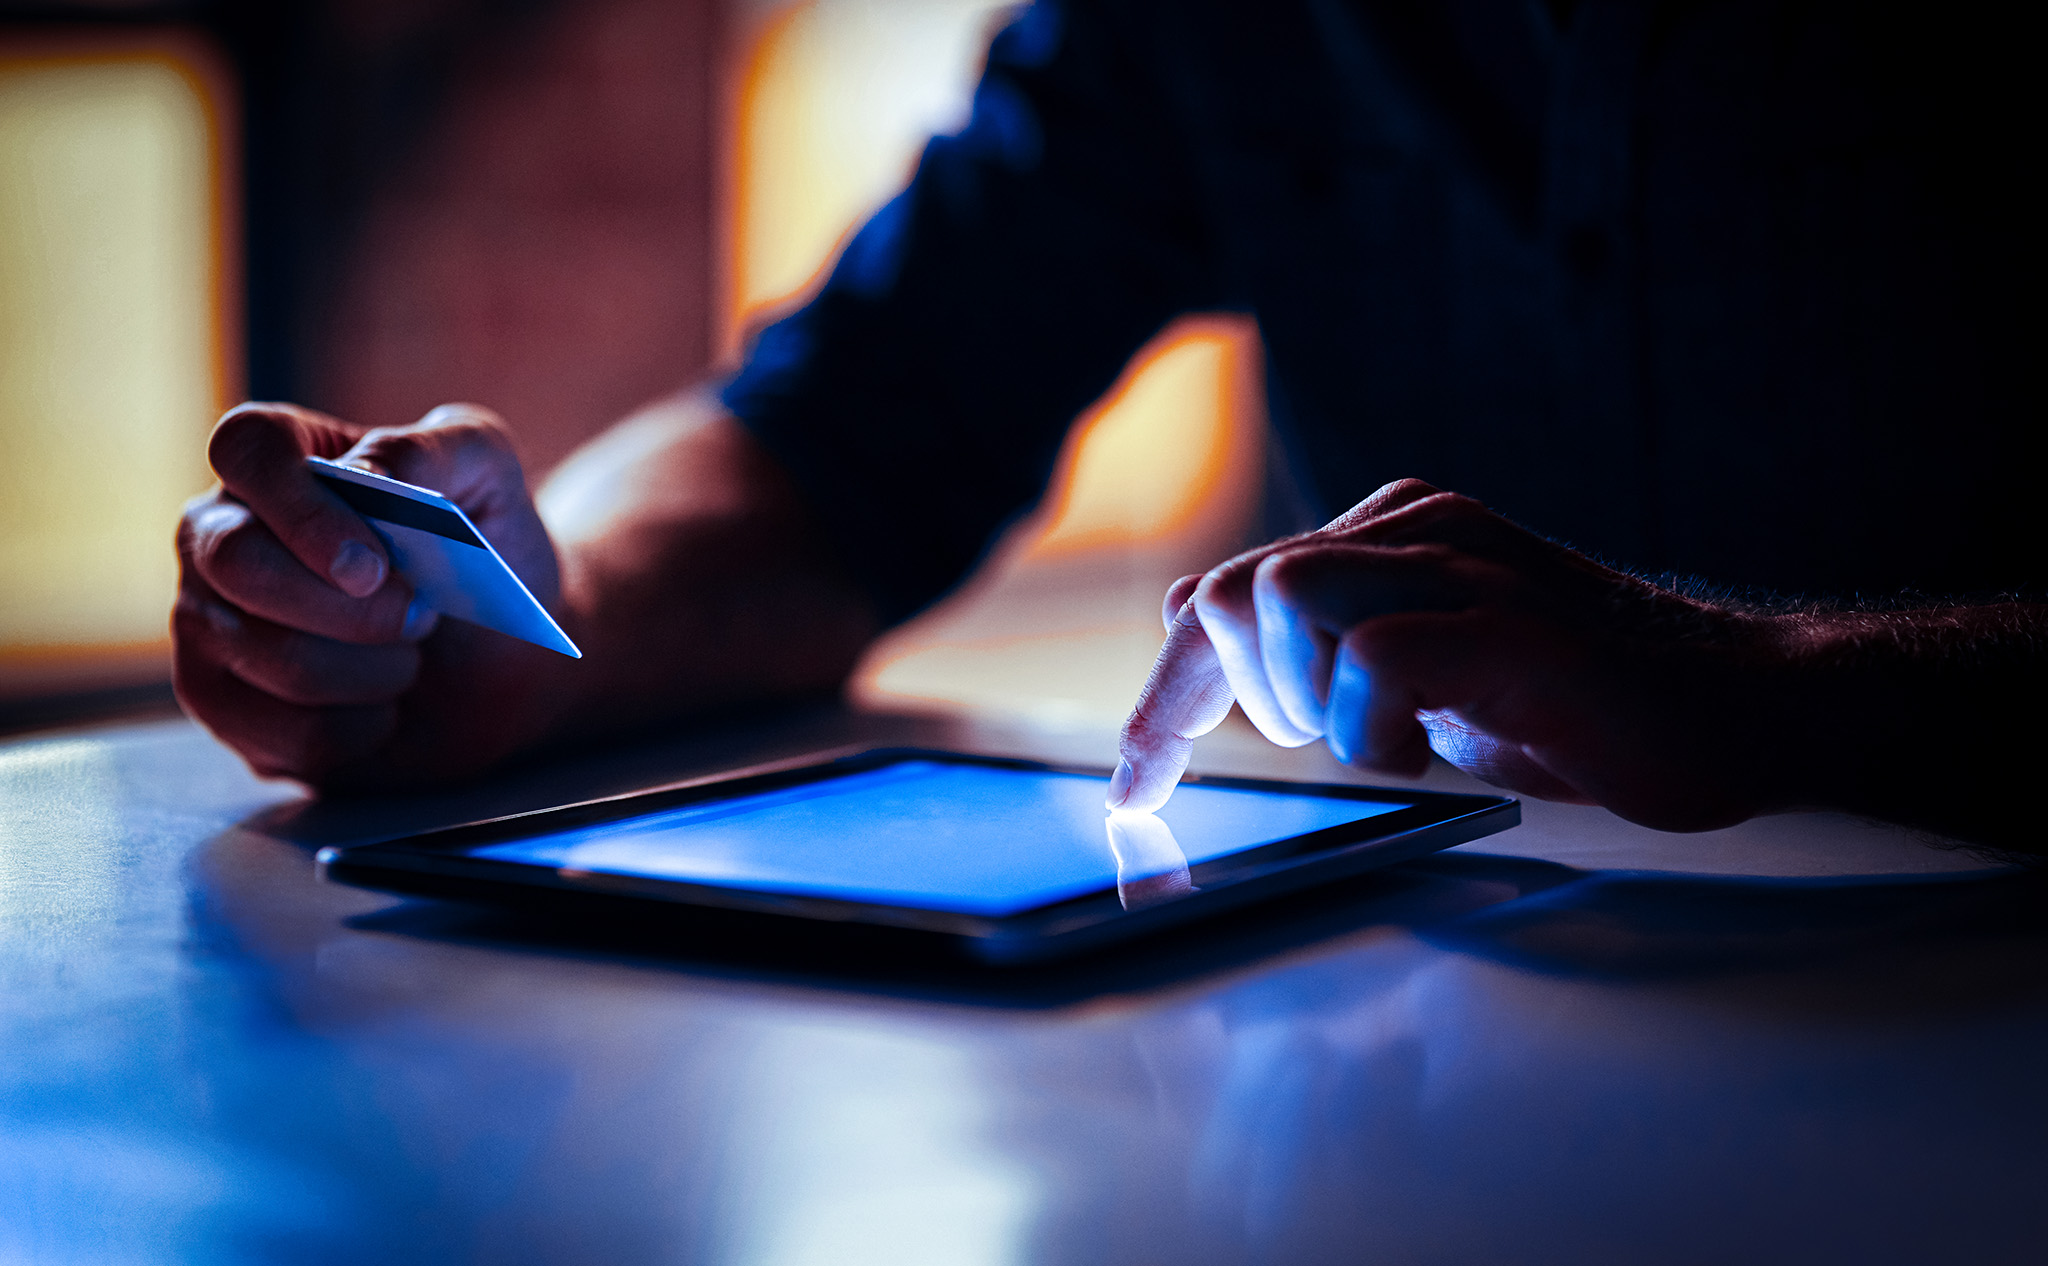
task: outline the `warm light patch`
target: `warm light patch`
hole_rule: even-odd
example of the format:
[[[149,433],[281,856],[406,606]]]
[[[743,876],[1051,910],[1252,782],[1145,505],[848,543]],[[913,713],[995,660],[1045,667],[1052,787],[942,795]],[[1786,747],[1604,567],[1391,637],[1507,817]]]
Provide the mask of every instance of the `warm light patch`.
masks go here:
[[[893,0],[887,4],[846,0],[813,0],[784,6],[760,22],[745,61],[740,92],[734,185],[732,324],[736,332],[810,288],[848,233],[907,182],[926,138],[961,127],[994,17],[1007,6],[980,0]]]
[[[1046,526],[1029,547],[1033,555],[1152,543],[1194,530],[1206,511],[1237,512],[1249,490],[1233,486],[1233,480],[1257,466],[1256,431],[1242,423],[1248,409],[1250,358],[1256,354],[1256,337],[1248,322],[1212,319],[1182,323],[1135,359],[1120,383],[1078,423],[1049,498]]]
[[[174,58],[161,55],[8,59],[0,54],[0,595],[0,650],[162,642],[175,581],[171,536],[183,500],[206,485],[203,438],[226,393],[218,330],[217,181],[209,107],[200,78]]]
[[[1211,565],[1240,545],[1258,496],[1263,463],[1257,333],[1248,318],[1201,317],[1178,322],[1137,354],[1117,385],[1074,428],[1040,511],[1021,526],[972,586],[876,646],[851,686],[855,699],[886,706],[940,706],[1061,723],[1095,723],[1122,715],[1159,644],[1158,599],[1175,575]],[[813,288],[853,228],[903,186],[928,134],[961,126],[986,44],[1005,6],[961,0],[808,0],[784,6],[769,2],[756,11],[742,64],[732,151],[727,349],[736,354],[742,332]]]
[[[853,227],[902,187],[928,134],[960,126],[992,25],[1006,7],[973,0],[906,0],[886,6],[850,0],[812,0],[786,7],[760,23],[744,67],[734,177],[734,325],[740,329],[813,287]],[[1031,553],[1060,554],[1097,548],[1152,544],[1195,528],[1239,467],[1257,460],[1257,427],[1246,422],[1247,358],[1257,353],[1248,323],[1217,320],[1180,326],[1135,359],[1119,384],[1080,422],[1046,502],[1051,511]],[[1243,498],[1224,496],[1234,514]]]

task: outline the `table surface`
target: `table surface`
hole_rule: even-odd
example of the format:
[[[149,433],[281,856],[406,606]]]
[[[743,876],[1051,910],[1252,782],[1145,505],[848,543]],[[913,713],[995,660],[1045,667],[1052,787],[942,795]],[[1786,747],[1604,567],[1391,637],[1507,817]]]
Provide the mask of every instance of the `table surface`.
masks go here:
[[[2047,1261],[2048,883],[1875,825],[1804,814],[1683,838],[1639,830],[1596,810],[1528,803],[1523,827],[1408,866],[1078,967],[1005,976],[902,963],[815,962],[598,939],[317,882],[314,849],[815,751],[908,741],[1063,759],[1105,760],[1113,736],[823,710],[782,715],[521,772],[455,794],[323,805],[255,777],[193,725],[173,720],[50,733],[0,746],[0,1262],[1082,1263]],[[1282,751],[1229,728],[1201,744],[1200,768],[1272,776],[1337,777],[1318,750]]]

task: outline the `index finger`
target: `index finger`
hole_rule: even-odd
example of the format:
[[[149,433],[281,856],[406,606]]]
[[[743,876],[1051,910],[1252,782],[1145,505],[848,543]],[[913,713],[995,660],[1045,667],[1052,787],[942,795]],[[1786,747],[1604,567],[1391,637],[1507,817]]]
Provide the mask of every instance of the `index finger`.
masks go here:
[[[1107,808],[1151,812],[1165,804],[1189,762],[1195,738],[1215,728],[1227,714],[1235,698],[1219,658],[1190,601],[1178,613],[1135,707],[1123,727],[1118,745],[1121,759],[1108,791]]]
[[[209,440],[208,458],[230,496],[248,506],[302,565],[350,597],[364,597],[378,590],[388,575],[389,563],[381,541],[358,514],[317,482],[304,465],[306,455],[334,456],[348,449],[353,437],[334,419],[290,405],[244,404],[224,415]]]

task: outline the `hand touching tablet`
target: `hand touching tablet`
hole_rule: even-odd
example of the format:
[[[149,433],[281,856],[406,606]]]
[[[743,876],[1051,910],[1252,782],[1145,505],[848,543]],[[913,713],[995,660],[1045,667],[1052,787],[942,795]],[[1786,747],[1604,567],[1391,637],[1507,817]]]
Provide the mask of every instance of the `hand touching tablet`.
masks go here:
[[[1187,763],[1194,738],[1216,726],[1235,700],[1268,739],[1292,747],[1323,739],[1339,761],[1404,777],[1422,773],[1432,750],[1492,783],[1542,798],[1600,803],[1633,820],[1666,829],[1698,829],[1730,824],[1782,803],[1772,755],[1780,735],[1761,724],[1779,629],[1768,619],[1709,606],[1608,568],[1526,531],[1472,501],[1411,480],[1392,484],[1319,531],[1268,545],[1176,583],[1166,601],[1167,641],[1124,731],[1110,806],[1141,810],[1164,804]]]

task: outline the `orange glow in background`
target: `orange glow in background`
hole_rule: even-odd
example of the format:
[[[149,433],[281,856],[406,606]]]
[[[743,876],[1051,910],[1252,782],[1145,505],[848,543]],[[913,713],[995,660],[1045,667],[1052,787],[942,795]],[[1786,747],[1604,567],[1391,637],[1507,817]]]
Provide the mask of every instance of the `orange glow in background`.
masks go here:
[[[164,633],[176,569],[169,538],[182,500],[208,483],[202,443],[213,416],[241,393],[234,171],[229,83],[207,48],[184,38],[101,32],[85,42],[0,45],[0,595],[0,690],[65,681],[167,675]],[[1166,583],[1240,548],[1257,501],[1264,452],[1256,333],[1244,319],[1205,317],[1180,321],[1137,354],[1117,384],[1075,424],[1044,503],[996,548],[989,564],[962,591],[879,646],[856,680],[856,697],[1076,721],[1111,717],[1127,707],[1160,640],[1156,608]],[[737,54],[726,103],[718,325],[728,361],[746,330],[811,290],[855,225],[902,186],[927,135],[961,126],[988,39],[1006,7],[978,0],[740,0],[727,25]]]
[[[1210,565],[1239,547],[1256,506],[1264,454],[1255,332],[1243,318],[1204,317],[1180,321],[1137,354],[1118,383],[1076,423],[1041,508],[1015,530],[964,591],[887,639],[869,658],[855,684],[855,697],[877,705],[936,705],[1078,725],[1116,718],[1129,707],[1161,640],[1158,604],[1172,578]],[[988,39],[1006,6],[959,0],[907,0],[886,6],[853,0],[799,0],[761,7],[743,21],[729,173],[728,352],[736,352],[743,332],[813,289],[854,227],[907,181],[926,136],[960,127]]]
[[[224,332],[239,327],[237,257],[227,218],[234,203],[230,162],[223,153],[225,77],[209,50],[187,37],[115,34],[25,41],[0,47],[0,596],[0,690],[79,687],[168,676],[166,622],[176,575],[170,533],[182,502],[209,482],[202,447],[213,417],[241,391],[240,346]]]

